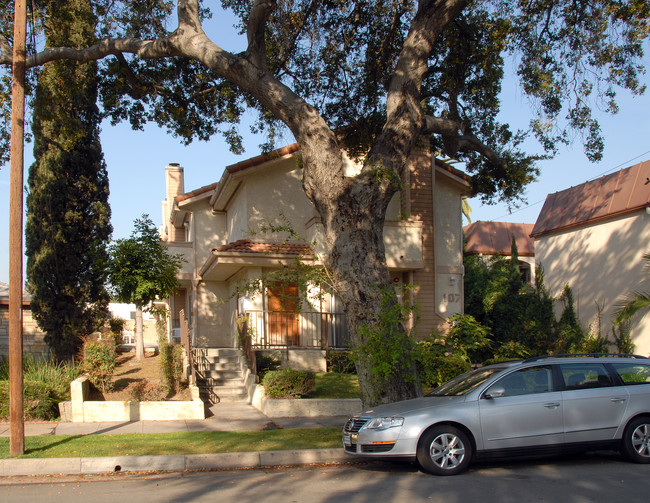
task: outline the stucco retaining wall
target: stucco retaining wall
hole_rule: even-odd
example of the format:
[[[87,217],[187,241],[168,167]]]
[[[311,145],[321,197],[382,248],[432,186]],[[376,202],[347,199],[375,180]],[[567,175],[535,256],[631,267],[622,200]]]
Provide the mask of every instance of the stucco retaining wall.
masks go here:
[[[263,386],[256,385],[251,402],[253,406],[269,417],[307,417],[330,416],[352,416],[362,411],[361,399],[272,399],[265,396]]]
[[[204,404],[198,395],[198,388],[190,386],[192,401],[147,401],[143,402],[131,401],[88,401],[89,383],[87,376],[82,376],[71,383],[71,405],[60,407],[62,414],[62,419],[74,422],[100,422],[117,421],[166,420],[205,419],[205,411]],[[70,417],[64,417],[64,410],[70,410]]]

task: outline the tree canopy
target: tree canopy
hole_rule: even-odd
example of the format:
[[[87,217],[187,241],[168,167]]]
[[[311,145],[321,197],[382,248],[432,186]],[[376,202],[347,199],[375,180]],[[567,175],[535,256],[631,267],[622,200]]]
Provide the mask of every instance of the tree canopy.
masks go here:
[[[618,90],[642,93],[643,56],[649,30],[650,4],[648,0],[574,2],[569,0],[301,0],[222,0],[221,5],[195,0],[94,0],[99,42],[85,49],[39,46],[44,4],[33,1],[30,68],[63,58],[82,61],[101,60],[100,98],[105,115],[115,122],[126,120],[137,128],[152,120],[186,142],[222,133],[236,152],[243,150],[237,124],[247,108],[258,110],[257,128],[269,134],[269,149],[277,133],[287,128],[300,145],[303,188],[321,217],[334,284],[343,304],[353,339],[364,348],[367,334],[377,334],[397,351],[408,352],[400,325],[382,326],[382,317],[391,287],[381,235],[386,208],[407,177],[409,156],[423,140],[449,157],[465,161],[475,192],[487,200],[516,201],[525,185],[537,177],[536,158],[521,149],[526,134],[535,135],[549,155],[576,133],[584,136],[585,152],[592,160],[600,157],[603,143],[592,107],[615,111]],[[418,389],[409,358],[394,358],[395,366],[380,379],[371,372],[373,355],[368,353],[356,360],[364,405],[416,396]],[[498,120],[499,97],[506,61],[513,61],[522,88],[533,104],[529,131],[515,131]],[[203,21],[227,8],[236,14],[248,47],[241,53],[228,52],[203,30]],[[0,12],[0,64],[11,63],[11,4]],[[360,173],[350,177],[346,172],[343,150],[363,161]],[[7,99],[0,106],[6,113]]]
[[[156,227],[147,214],[134,221],[134,230],[129,238],[116,240],[110,245],[110,253],[109,280],[114,296],[118,301],[136,304],[136,356],[138,360],[142,360],[144,352],[142,324],[142,310],[153,310],[153,302],[158,299],[164,299],[175,293],[178,287],[178,281],[176,276],[180,269],[183,259],[177,255],[170,255],[161,243]]]

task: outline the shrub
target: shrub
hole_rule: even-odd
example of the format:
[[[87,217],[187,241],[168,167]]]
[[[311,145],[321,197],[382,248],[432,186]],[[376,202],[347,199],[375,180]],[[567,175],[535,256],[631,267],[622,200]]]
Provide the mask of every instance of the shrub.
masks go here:
[[[97,341],[86,339],[83,344],[81,351],[81,368],[89,377],[90,382],[102,391],[109,391],[113,388],[112,377],[116,364],[116,351],[114,339],[110,337]]]
[[[151,381],[136,381],[129,384],[125,390],[134,401],[161,401],[165,399],[167,395],[166,386],[160,383]]]
[[[163,384],[169,393],[174,393],[179,389],[183,370],[183,349],[181,345],[171,345],[164,336],[159,338],[160,364]]]
[[[350,352],[348,351],[344,351],[330,350],[327,355],[327,371],[330,372],[346,374],[356,374],[356,369],[354,361]]]
[[[470,370],[471,366],[467,360],[461,356],[451,354],[447,355],[443,354],[435,354],[435,352],[424,352],[420,353],[416,353],[416,363],[421,383],[424,388],[434,388],[458,375]]]
[[[80,370],[66,363],[61,363],[50,360],[39,360],[27,355],[24,360],[24,407],[26,419],[43,420],[50,420],[59,416],[58,403],[70,399],[70,382],[80,375]],[[9,393],[8,370],[8,360],[0,357],[0,419],[5,420],[9,418]]]
[[[281,366],[281,362],[276,358],[272,356],[263,354],[255,351],[257,374],[262,382],[266,374],[270,371],[274,371],[279,370]]]
[[[263,380],[263,384],[266,396],[273,398],[299,398],[310,393],[314,387],[315,373],[306,371],[287,369],[270,371],[266,374]]]

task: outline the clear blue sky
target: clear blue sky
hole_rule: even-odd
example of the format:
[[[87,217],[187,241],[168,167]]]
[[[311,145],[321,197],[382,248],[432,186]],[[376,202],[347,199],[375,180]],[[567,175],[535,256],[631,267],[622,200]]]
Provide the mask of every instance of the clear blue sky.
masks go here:
[[[108,168],[111,194],[110,201],[115,238],[127,237],[131,233],[133,220],[144,213],[148,213],[158,226],[161,222],[161,201],[165,198],[164,167],[171,162],[181,163],[185,170],[185,189],[189,191],[219,180],[225,166],[259,154],[258,146],[263,139],[245,135],[246,154],[238,157],[229,152],[220,136],[208,143],[196,142],[186,147],[174,138],[155,126],[150,126],[143,132],[133,131],[125,124],[113,128],[108,123],[103,125],[101,137],[104,154]],[[472,221],[487,220],[534,223],[547,194],[559,191],[616,170],[650,159],[650,93],[636,98],[621,94],[619,101],[620,111],[616,116],[598,115],[605,140],[605,153],[602,161],[596,164],[590,163],[583,154],[581,138],[576,138],[572,146],[562,148],[554,160],[540,162],[541,173],[539,181],[530,185],[525,195],[529,204],[511,213],[505,205],[482,206],[477,199],[470,200]],[[8,282],[8,252],[9,165],[0,167],[0,200],[4,206],[3,217],[0,221],[0,282]],[[505,87],[503,94],[504,109],[501,120],[523,127],[528,123],[529,111],[527,102],[514,87]],[[228,50],[241,50],[245,41],[236,38],[227,17],[217,17],[209,25],[216,33],[214,40]],[[29,165],[34,160],[31,155],[32,145],[26,143],[25,184]],[[538,148],[533,140],[530,150],[534,152]],[[293,143],[293,138],[287,136],[286,143]],[[223,33],[227,34],[226,42],[221,42]],[[650,68],[650,58],[646,57],[646,66]],[[242,133],[246,133],[246,126],[242,126]],[[650,79],[646,75],[645,80],[650,85]]]

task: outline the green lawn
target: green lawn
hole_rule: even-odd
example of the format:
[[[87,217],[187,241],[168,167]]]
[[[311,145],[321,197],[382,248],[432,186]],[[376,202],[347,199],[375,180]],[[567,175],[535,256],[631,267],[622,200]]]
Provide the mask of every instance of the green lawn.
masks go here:
[[[314,390],[306,398],[359,398],[360,396],[357,376],[350,374],[343,374],[330,372],[328,373],[316,373],[315,384]]]
[[[309,429],[284,429],[264,431],[214,432],[191,432],[156,434],[84,435],[38,436],[25,437],[25,454],[20,458],[102,457],[107,456],[122,456],[225,453],[230,452],[247,452],[300,449],[335,448],[341,447],[341,429],[337,427]],[[9,438],[3,436],[0,440],[0,459],[9,458]]]

